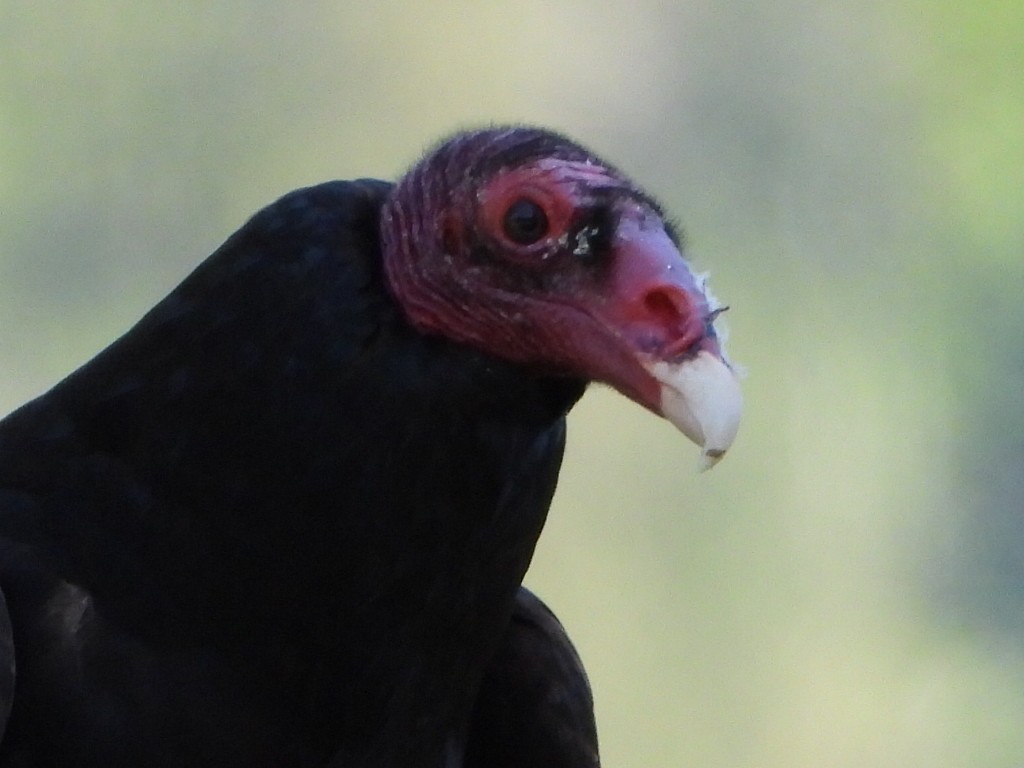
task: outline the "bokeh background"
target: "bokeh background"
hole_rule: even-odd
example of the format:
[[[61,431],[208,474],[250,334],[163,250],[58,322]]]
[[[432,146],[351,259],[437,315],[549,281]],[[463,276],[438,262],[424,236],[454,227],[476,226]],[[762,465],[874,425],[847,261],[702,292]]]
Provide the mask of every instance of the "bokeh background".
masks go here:
[[[605,765],[631,766],[1020,768],[1024,760],[1024,8],[1020,0],[865,0],[550,2],[83,2],[63,4],[0,0],[0,412],[44,390],[121,333],[255,210],[293,187],[337,177],[396,176],[441,135],[463,126],[518,120],[556,127],[586,142],[646,184],[683,221],[697,266],[713,270],[713,290],[730,305],[731,355],[748,369],[746,421],[731,456],[710,474],[696,473],[696,451],[667,425],[610,392],[593,390],[573,413],[562,483],[528,580],[567,624],[593,677]]]

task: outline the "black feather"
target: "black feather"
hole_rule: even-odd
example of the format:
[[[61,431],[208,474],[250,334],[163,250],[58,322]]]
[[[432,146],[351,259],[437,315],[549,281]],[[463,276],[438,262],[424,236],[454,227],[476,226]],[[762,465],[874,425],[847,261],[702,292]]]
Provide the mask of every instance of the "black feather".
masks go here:
[[[0,421],[0,583],[8,612],[0,611],[0,714],[12,707],[0,751],[0,766],[458,766],[485,671],[503,645],[516,595],[547,512],[564,447],[564,415],[584,389],[581,381],[546,378],[441,339],[423,337],[408,327],[381,278],[378,213],[391,185],[366,180],[330,183],[291,193],[255,216],[122,338],[44,395]]]

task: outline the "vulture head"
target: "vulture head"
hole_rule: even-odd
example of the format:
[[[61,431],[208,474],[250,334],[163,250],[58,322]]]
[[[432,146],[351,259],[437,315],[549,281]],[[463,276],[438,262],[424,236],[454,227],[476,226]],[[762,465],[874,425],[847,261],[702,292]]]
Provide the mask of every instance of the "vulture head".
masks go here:
[[[736,434],[742,407],[738,379],[723,353],[713,322],[722,310],[682,256],[679,237],[654,199],[610,164],[565,137],[540,129],[513,127],[459,134],[428,153],[397,185],[382,211],[382,244],[387,281],[411,324],[422,333],[442,335],[503,359],[549,373],[607,383],[637,403],[666,418],[701,447],[704,467],[712,466],[726,453]]]

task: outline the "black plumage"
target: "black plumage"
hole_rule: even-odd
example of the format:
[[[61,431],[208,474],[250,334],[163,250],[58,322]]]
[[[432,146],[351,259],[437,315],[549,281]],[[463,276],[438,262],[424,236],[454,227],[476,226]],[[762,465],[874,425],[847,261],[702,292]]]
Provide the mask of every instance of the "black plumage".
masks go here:
[[[496,652],[487,666],[471,720],[465,756],[465,768],[517,768],[521,766],[595,767],[599,765],[597,734],[590,687],[581,661],[561,624],[547,606],[525,588],[520,588],[510,622]]]

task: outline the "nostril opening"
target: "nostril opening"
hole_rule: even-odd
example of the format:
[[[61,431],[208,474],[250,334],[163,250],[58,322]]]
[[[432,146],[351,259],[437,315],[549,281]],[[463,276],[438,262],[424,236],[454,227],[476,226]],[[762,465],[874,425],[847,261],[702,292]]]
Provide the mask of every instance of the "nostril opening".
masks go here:
[[[662,354],[669,358],[689,356],[698,353],[705,338],[705,325],[700,314],[696,313],[690,296],[682,290],[676,290],[672,287],[659,286],[645,293],[643,301],[644,310],[648,316],[648,321],[657,326],[663,340]]]
[[[670,295],[665,290],[655,290],[648,293],[644,299],[644,306],[662,326],[672,326],[679,322],[681,314],[676,303]]]

